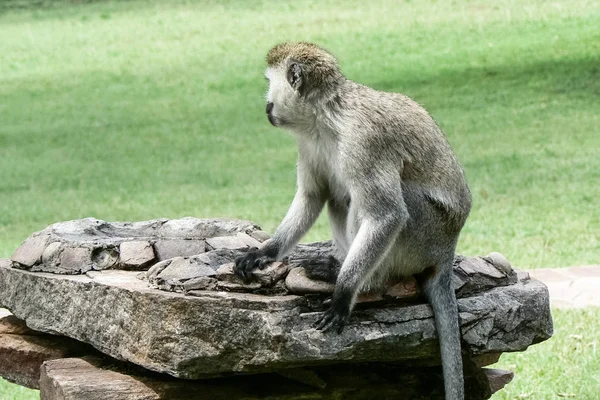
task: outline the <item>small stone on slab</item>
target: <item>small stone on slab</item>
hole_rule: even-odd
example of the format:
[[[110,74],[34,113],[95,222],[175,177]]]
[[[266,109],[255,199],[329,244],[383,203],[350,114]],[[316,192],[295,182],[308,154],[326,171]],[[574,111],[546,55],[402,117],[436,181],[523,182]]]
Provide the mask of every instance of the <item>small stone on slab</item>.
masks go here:
[[[23,243],[12,255],[11,260],[25,267],[31,267],[40,262],[49,237],[47,234],[40,234],[38,235],[34,235],[26,239]]]
[[[238,233],[234,236],[227,236],[208,238],[206,239],[206,243],[213,249],[231,249],[231,250],[252,248],[254,247],[258,247],[262,244],[259,241],[244,233]]]
[[[154,247],[158,260],[161,261],[172,258],[177,257],[193,256],[205,252],[206,248],[206,244],[204,240],[192,239],[159,239],[154,245]]]
[[[155,260],[154,250],[151,244],[146,241],[127,241],[120,244],[120,259],[122,266],[128,269],[142,269]]]
[[[322,294],[333,293],[336,285],[321,281],[313,280],[307,277],[303,267],[298,267],[290,270],[285,281],[286,286],[290,292],[300,294]]]

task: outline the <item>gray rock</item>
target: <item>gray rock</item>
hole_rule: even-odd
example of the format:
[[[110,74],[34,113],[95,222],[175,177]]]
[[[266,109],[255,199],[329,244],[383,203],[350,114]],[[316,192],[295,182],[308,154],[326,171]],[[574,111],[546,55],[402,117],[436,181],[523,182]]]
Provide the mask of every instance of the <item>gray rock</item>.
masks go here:
[[[427,304],[389,305],[385,308],[361,307],[354,312],[343,334],[324,333],[311,328],[321,313],[312,311],[310,297],[289,295],[267,296],[257,294],[199,290],[190,290],[188,295],[147,288],[147,283],[136,278],[137,273],[117,270],[89,271],[86,275],[72,276],[38,273],[12,268],[9,259],[0,262],[0,305],[9,309],[32,329],[60,334],[91,344],[101,351],[116,358],[129,361],[149,369],[185,378],[204,378],[232,373],[253,373],[278,371],[282,369],[350,362],[399,362],[410,363],[414,360],[438,362],[438,347],[431,308]],[[537,280],[530,279],[483,291],[458,300],[464,349],[473,355],[525,350],[530,345],[547,339],[553,334],[547,288]]]
[[[47,272],[51,272],[65,274],[78,274],[87,272],[93,268],[92,256],[92,250],[88,247],[84,245],[80,247],[70,247],[61,242],[52,242],[47,246],[42,255],[42,263],[35,264],[31,268],[32,271]]]
[[[213,290],[217,290],[218,280],[214,278],[207,276],[200,277],[196,277],[185,281],[182,285],[184,292],[195,291]]]
[[[13,254],[11,258],[13,262],[17,263],[23,267],[30,267],[41,262],[42,255],[49,240],[49,235],[44,233],[40,233],[33,235],[24,242]]]
[[[204,240],[196,239],[161,239],[156,241],[154,247],[158,260],[161,261],[175,257],[181,257],[197,255],[206,251],[206,244]]]
[[[111,269],[109,268],[117,267],[120,259],[120,254],[117,248],[112,246],[100,247],[96,247],[92,253],[92,263],[93,269],[98,270]]]
[[[126,269],[132,269],[137,270],[145,268],[155,260],[155,256],[153,246],[147,241],[125,241],[121,243],[119,249],[121,266]]]
[[[516,273],[512,268],[508,271],[496,266],[482,257],[472,257],[456,256],[454,265],[453,286],[458,296],[462,297],[487,290],[494,287],[510,285],[516,283],[518,279]]]
[[[505,274],[509,274],[512,270],[512,265],[505,256],[500,253],[496,252],[491,252],[487,256],[483,258],[502,270]]]
[[[285,285],[291,293],[308,294],[314,294],[333,293],[335,285],[328,283],[309,279],[305,273],[304,268],[300,267],[291,269],[286,278]]]
[[[178,256],[189,256],[205,252],[205,238],[218,237],[217,246],[221,240],[229,248],[258,246],[260,241],[251,236],[261,238],[265,236],[258,226],[248,221],[229,219],[208,219],[186,218],[175,220],[161,219],[138,222],[108,222],[91,218],[62,222],[51,225],[42,231],[31,235],[13,254],[12,259],[16,267],[37,271],[50,272],[61,274],[83,274],[92,269],[101,270],[113,268],[136,269],[145,269],[155,261],[159,261]],[[156,255],[151,245],[156,245]]]
[[[202,219],[187,217],[186,218],[171,220],[162,220],[164,221],[157,233],[146,236],[156,236],[170,238],[192,238],[201,239],[222,236],[233,236],[238,233],[243,233],[250,234],[261,229],[257,225],[250,221],[223,218],[211,219]]]
[[[250,236],[262,243],[271,238],[270,234],[266,232],[261,230],[257,230],[249,233]]]
[[[206,243],[213,249],[229,249],[233,250],[238,249],[244,249],[256,247],[259,247],[261,243],[259,241],[244,233],[238,233],[234,236],[227,236],[208,238],[206,239]]]

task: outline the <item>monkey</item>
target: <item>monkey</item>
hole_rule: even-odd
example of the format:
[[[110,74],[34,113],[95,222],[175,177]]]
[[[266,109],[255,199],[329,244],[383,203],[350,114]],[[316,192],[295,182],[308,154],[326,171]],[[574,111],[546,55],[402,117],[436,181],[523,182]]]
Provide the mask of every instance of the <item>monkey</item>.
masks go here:
[[[234,271],[244,279],[250,279],[254,269],[263,267],[287,255],[311,227],[326,205],[336,253],[329,261],[306,265],[308,277],[336,282],[329,308],[321,315],[314,327],[324,332],[333,331],[342,332],[349,319],[358,294],[380,289],[392,279],[415,275],[432,309],[439,340],[446,399],[464,399],[464,387],[457,302],[451,284],[453,263],[457,241],[471,209],[471,195],[463,169],[438,125],[423,107],[404,94],[379,91],[346,78],[333,54],[318,45],[304,42],[287,42],[275,46],[268,52],[265,76],[269,83],[266,98],[266,117],[273,126],[289,130],[296,139],[298,148],[296,193],[288,211],[271,239],[258,248],[251,249],[235,261]]]

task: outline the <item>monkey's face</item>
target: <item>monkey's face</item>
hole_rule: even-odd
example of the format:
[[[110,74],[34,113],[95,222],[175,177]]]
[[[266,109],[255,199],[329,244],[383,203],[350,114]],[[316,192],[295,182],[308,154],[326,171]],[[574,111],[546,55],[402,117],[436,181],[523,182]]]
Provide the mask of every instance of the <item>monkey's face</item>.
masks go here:
[[[267,103],[266,108],[267,117],[271,125],[292,128],[306,125],[312,114],[307,104],[304,100],[301,92],[302,82],[302,75],[301,70],[298,64],[291,62],[267,68],[265,75],[269,83],[266,99]]]

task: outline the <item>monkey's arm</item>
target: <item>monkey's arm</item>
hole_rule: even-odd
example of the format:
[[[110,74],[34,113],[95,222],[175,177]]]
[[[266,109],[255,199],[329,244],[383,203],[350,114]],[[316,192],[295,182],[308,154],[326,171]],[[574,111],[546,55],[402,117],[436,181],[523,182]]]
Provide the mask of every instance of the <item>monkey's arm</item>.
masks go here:
[[[341,333],[348,319],[358,293],[363,284],[379,266],[398,236],[399,232],[405,227],[408,217],[408,213],[402,195],[399,173],[392,173],[361,181],[363,185],[353,185],[355,189],[352,194],[352,204],[359,208],[351,211],[350,218],[355,218],[358,229],[338,276],[330,308],[317,323],[316,328],[325,331],[334,329]]]
[[[282,258],[291,250],[306,233],[314,223],[325,205],[325,196],[321,193],[307,188],[299,181],[299,186],[293,201],[287,213],[271,240],[267,241],[262,247],[256,250],[252,250],[236,260],[236,264],[234,269],[237,274],[246,279],[250,278],[251,271],[257,268],[263,268],[269,263]]]

